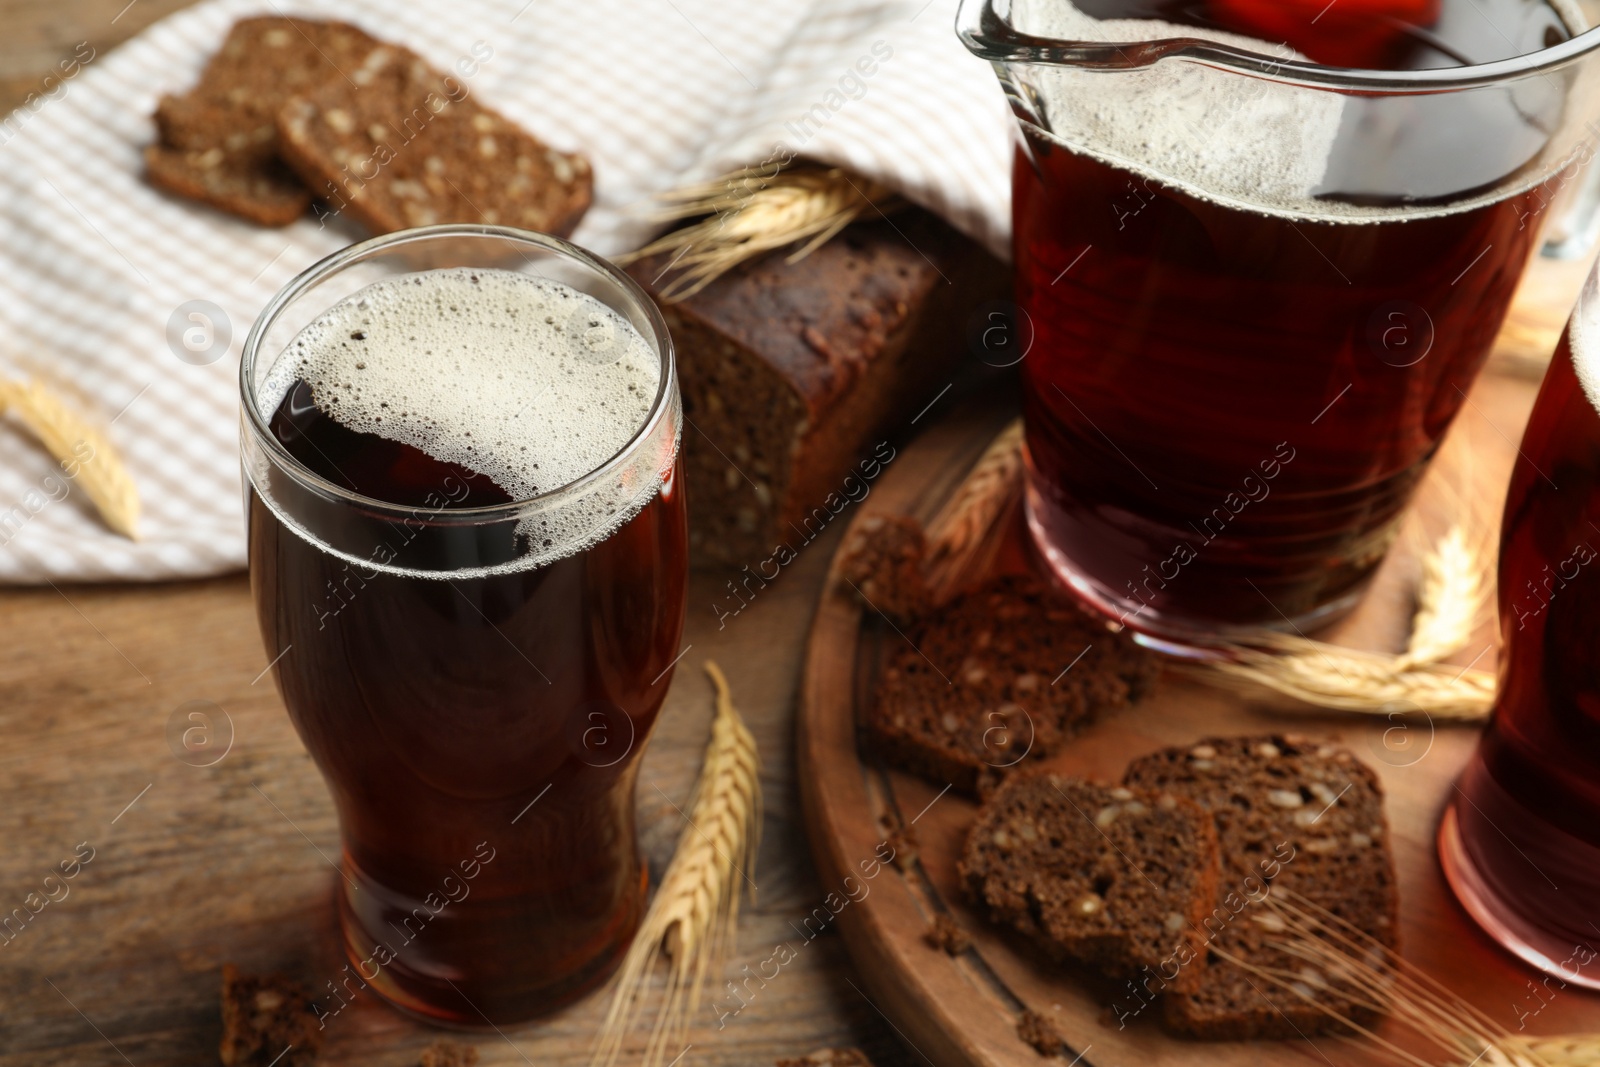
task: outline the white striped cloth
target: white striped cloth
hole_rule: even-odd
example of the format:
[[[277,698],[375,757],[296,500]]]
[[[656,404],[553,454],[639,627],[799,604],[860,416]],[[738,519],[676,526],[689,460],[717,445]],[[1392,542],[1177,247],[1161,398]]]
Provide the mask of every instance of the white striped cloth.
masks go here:
[[[878,178],[1003,253],[1009,228],[1009,123],[1001,91],[987,65],[967,54],[953,33],[954,0],[819,0],[810,4],[740,0],[592,0],[571,4],[478,0],[414,6],[367,0],[284,4],[268,0],[208,0],[158,23],[112,52],[87,59],[45,97],[0,122],[0,374],[40,377],[106,423],[140,490],[144,510],[138,543],[107,532],[84,495],[19,428],[0,418],[0,581],[135,580],[199,576],[240,568],[245,560],[237,437],[239,352],[253,319],[274,292],[305,267],[363,234],[307,219],[285,230],[262,229],[156,193],[140,180],[141,148],[155,137],[150,116],[159,94],[188,88],[235,18],[284,12],[353,21],[377,36],[411,47],[442,68],[492,48],[469,81],[472,92],[557,147],[584,151],[595,165],[596,201],[573,240],[604,255],[631,249],[651,234],[652,196],[790,151]],[[169,318],[190,300],[220,306],[232,330],[225,352],[209,364],[180,360],[168,342]]]

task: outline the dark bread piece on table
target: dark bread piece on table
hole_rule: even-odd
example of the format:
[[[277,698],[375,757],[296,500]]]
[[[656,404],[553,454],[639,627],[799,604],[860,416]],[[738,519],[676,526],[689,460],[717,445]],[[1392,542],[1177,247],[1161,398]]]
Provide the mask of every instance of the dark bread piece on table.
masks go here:
[[[1205,982],[1203,921],[1214,903],[1218,881],[1217,834],[1208,813],[1198,805],[1173,793],[1106,787],[1052,773],[1035,772],[1013,776],[986,802],[968,833],[959,872],[969,896],[997,922],[1013,928],[1057,958],[1088,964],[1117,979],[1171,972],[1170,989],[1195,990]]]
[[[441,223],[484,223],[508,225],[567,237],[592,203],[592,171],[586,158],[553,149],[472,97],[461,80],[442,73],[405,48],[385,45],[370,52],[348,78],[332,79],[287,101],[278,113],[277,128],[282,156],[316,194],[379,233]]]
[[[420,1061],[420,1067],[475,1067],[479,1059],[479,1053],[476,1047],[461,1044],[455,1041],[441,1038],[433,1042],[423,1051]]]
[[[1128,787],[1167,790],[1191,798],[1213,814],[1223,857],[1216,904],[1205,924],[1209,943],[1262,968],[1304,972],[1305,962],[1270,944],[1283,922],[1261,903],[1229,904],[1260,897],[1262,882],[1269,884],[1268,899],[1289,889],[1392,948],[1398,941],[1398,899],[1381,787],[1374,773],[1342,747],[1296,737],[1272,736],[1212,739],[1155,753],[1131,762],[1124,779]],[[1286,1038],[1340,1030],[1340,1024],[1314,1006],[1212,953],[1201,988],[1164,997],[1163,1018],[1170,1028],[1186,1034],[1210,1039]],[[1321,985],[1321,975],[1304,975],[1319,1001],[1366,1026],[1380,1017]]]
[[[1059,1056],[1065,1047],[1065,1039],[1054,1023],[1048,1016],[1030,1009],[1025,1009],[1017,1019],[1016,1028],[1018,1037],[1042,1056],[1047,1057]]]
[[[189,93],[163,96],[154,114],[160,139],[145,150],[146,178],[152,185],[264,225],[287,225],[303,215],[311,203],[311,193],[279,158],[275,121],[278,110],[291,95],[352,71],[379,42],[357,27],[346,23],[279,17],[260,17],[238,20]]]
[[[971,946],[971,940],[968,934],[952,916],[944,912],[939,912],[924,933],[923,939],[929,946],[952,956],[960,955]]]
[[[325,1032],[319,1025],[310,995],[297,983],[280,974],[257,976],[242,975],[233,964],[224,964],[222,978],[222,1036],[218,1053],[223,1067],[310,1067],[314,1062]]]
[[[744,262],[681,302],[662,304],[677,350],[685,411],[684,462],[689,495],[695,500],[690,535],[693,557],[758,568],[783,545],[792,553],[817,536],[853,497],[857,499],[895,453],[885,436],[914,417],[951,382],[953,370],[968,359],[966,327],[982,304],[1009,292],[1008,269],[928,212],[910,208],[885,219],[855,223],[796,263],[784,249]],[[671,255],[664,254],[636,262],[628,270],[654,296],[673,280]]]
[[[855,1048],[824,1048],[798,1058],[776,1060],[776,1067],[873,1067],[872,1062],[862,1050]]]
[[[912,517],[874,514],[861,519],[845,547],[842,574],[870,610],[876,610],[901,626],[912,623],[932,607],[932,599],[922,569],[926,552],[926,539],[920,523]]]
[[[1113,633],[1052,587],[1032,577],[1006,576],[949,602],[891,641],[874,701],[859,714],[865,748],[886,762],[971,795],[981,795],[1029,760],[1050,754],[1099,713],[1139,700],[1152,688],[1159,669],[1155,656],[1136,645],[1126,633]]]

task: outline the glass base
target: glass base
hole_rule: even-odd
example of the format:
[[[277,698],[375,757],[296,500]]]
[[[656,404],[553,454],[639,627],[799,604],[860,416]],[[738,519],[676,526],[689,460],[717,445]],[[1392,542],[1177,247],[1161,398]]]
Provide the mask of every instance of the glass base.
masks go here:
[[[388,922],[389,936],[369,930],[367,919],[393,910],[393,898],[347,859],[338,894],[338,919],[348,965],[331,985],[344,987],[329,1000],[334,1013],[342,1009],[344,997],[367,988],[402,1013],[435,1026],[468,1031],[487,1030],[535,1019],[567,1006],[602,985],[621,962],[642,919],[649,875],[641,863],[637,890],[580,952],[556,960],[527,940],[527,925],[517,921],[517,913],[534,911],[531,902],[508,899],[477,908],[464,929],[448,930],[451,919],[462,918],[463,904],[449,903],[410,943],[411,930]]]
[[[1030,478],[1025,481],[1025,516],[1032,546],[1045,571],[1089,609],[1119,627],[1125,627],[1136,642],[1155,651],[1179,658],[1198,661],[1215,661],[1229,655],[1222,646],[1229,642],[1245,642],[1266,632],[1307,633],[1328,625],[1352,611],[1365,591],[1365,583],[1341,597],[1295,617],[1248,625],[1218,623],[1214,620],[1153,610],[1146,606],[1131,616],[1125,599],[1107,596],[1096,582],[1075,568],[1068,557],[1053,543],[1045,523],[1037,517],[1044,503],[1038,499]]]
[[[1600,990],[1600,961],[1594,957],[1595,948],[1600,948],[1600,929],[1589,938],[1549,929],[1524,911],[1530,901],[1509,899],[1494,887],[1500,879],[1487,877],[1474,860],[1463,836],[1458,807],[1464,802],[1459,796],[1446,807],[1437,835],[1438,854],[1443,872],[1455,895],[1470,917],[1495,941],[1529,965],[1573,985]],[[1566,902],[1567,918],[1582,918],[1587,903],[1588,917],[1600,924],[1600,908],[1593,907],[1597,902],[1574,897]],[[1507,838],[1506,845],[1518,847]]]

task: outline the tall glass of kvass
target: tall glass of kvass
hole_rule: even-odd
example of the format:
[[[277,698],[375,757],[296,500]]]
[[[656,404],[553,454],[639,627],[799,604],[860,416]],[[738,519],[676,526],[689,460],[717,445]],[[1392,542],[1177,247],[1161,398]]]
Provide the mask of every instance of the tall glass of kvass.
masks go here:
[[[553,1010],[597,986],[620,961],[644,913],[647,875],[635,836],[633,791],[641,754],[679,658],[687,582],[687,529],[678,460],[681,411],[671,340],[658,309],[627,275],[580,248],[546,235],[484,224],[401,231],[354,245],[307,269],[272,300],[249,333],[240,372],[250,580],[260,629],[288,715],[327,783],[341,823],[337,908],[348,965],[314,988],[323,1025],[369,986],[400,1009],[447,1025],[494,1028]]]
[[[1504,513],[1499,564],[1498,601],[1502,642],[1496,703],[1485,735],[1452,796],[1438,833],[1442,866],[1459,900],[1484,929],[1521,958],[1569,983],[1600,989],[1600,276],[1591,274],[1541,387],[1514,466]]]
[[[1583,175],[1600,131],[1599,36],[1568,0],[993,0],[964,0],[957,27],[968,48],[994,65],[1017,117],[1013,219],[1019,329],[1032,343],[1021,363],[1027,459],[1026,513],[1032,540],[1047,568],[1091,607],[1153,646],[1191,656],[1258,629],[1309,630],[1351,608],[1394,537],[1402,510],[1484,362],[1530,254],[1562,191]]]

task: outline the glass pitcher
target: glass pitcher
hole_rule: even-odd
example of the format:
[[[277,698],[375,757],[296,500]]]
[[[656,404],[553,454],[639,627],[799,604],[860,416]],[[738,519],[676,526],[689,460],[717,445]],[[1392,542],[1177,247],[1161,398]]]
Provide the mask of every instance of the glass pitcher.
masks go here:
[[[1512,54],[1482,62],[1434,34],[1420,69],[1352,69],[1315,63],[1302,49],[1350,61],[1363,55],[1359,38],[1322,42],[1315,26],[1287,27],[1292,45],[1145,19],[1099,20],[1063,0],[963,0],[957,29],[970,50],[993,63],[1017,118],[1013,218],[1019,331],[1032,342],[1021,364],[1027,455],[1026,520],[1045,565],[1092,607],[1151,645],[1183,655],[1213,655],[1216,642],[1265,629],[1307,631],[1351,608],[1393,539],[1404,507],[1487,356],[1541,229],[1563,189],[1586,177],[1600,124],[1596,55],[1600,42],[1575,8],[1519,3],[1523,19],[1475,48]]]

